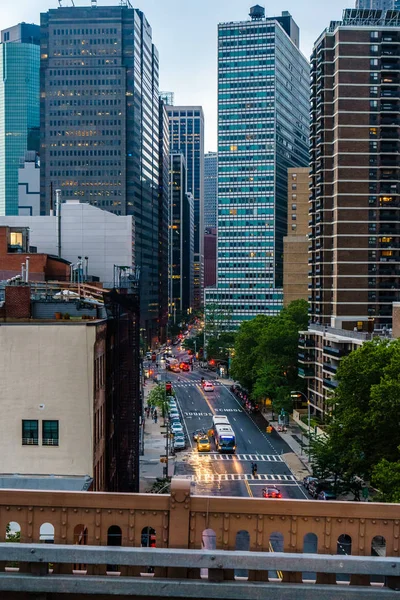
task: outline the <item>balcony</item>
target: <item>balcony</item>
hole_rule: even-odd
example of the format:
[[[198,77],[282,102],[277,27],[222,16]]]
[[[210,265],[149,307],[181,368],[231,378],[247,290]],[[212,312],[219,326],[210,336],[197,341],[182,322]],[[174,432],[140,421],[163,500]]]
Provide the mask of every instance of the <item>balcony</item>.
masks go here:
[[[340,358],[347,355],[349,353],[348,352],[340,348],[334,348],[330,346],[325,346],[324,345],[323,350],[324,353],[339,359]]]
[[[323,378],[323,385],[333,390],[334,390],[338,387],[338,383],[336,380],[332,380],[327,378]]]
[[[298,355],[298,362],[305,363],[313,363],[315,360],[315,356],[313,352],[308,353],[304,352],[300,352]]]
[[[299,367],[298,370],[298,376],[304,379],[313,378],[315,377],[315,373],[314,369],[310,368],[303,368]]]
[[[333,374],[336,375],[337,370],[338,366],[331,363],[324,363],[323,365],[323,369],[328,372]]]

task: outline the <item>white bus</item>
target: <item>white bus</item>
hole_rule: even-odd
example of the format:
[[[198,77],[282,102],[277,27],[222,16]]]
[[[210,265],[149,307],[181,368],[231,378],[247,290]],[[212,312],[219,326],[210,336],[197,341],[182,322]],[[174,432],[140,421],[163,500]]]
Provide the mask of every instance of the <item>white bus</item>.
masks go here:
[[[219,423],[214,425],[213,432],[214,440],[217,451],[221,453],[224,452],[228,452],[235,453],[236,449],[236,441],[234,432],[230,424],[225,422],[226,423]]]
[[[229,426],[229,421],[227,416],[217,415],[213,415],[212,421],[214,427],[219,424],[228,424]]]

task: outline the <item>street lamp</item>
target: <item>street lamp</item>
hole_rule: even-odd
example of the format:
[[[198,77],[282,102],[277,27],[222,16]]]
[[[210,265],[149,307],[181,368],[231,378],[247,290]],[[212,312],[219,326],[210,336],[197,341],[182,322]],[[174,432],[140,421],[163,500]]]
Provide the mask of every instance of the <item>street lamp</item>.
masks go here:
[[[291,398],[299,398],[301,395],[305,399],[307,403],[308,413],[308,459],[310,463],[310,457],[311,447],[310,443],[311,439],[311,416],[310,405],[310,401],[304,393],[299,391],[291,391],[290,396],[291,394]]]

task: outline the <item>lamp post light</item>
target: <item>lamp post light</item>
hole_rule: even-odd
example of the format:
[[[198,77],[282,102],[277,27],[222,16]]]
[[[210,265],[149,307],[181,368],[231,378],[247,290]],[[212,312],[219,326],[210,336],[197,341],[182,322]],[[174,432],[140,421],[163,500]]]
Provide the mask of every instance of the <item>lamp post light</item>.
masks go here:
[[[291,391],[291,398],[299,398],[299,396],[303,396],[307,403],[308,415],[308,460],[310,463],[311,443],[310,445],[311,437],[311,412],[310,408],[311,404],[310,401],[304,393],[299,391]]]

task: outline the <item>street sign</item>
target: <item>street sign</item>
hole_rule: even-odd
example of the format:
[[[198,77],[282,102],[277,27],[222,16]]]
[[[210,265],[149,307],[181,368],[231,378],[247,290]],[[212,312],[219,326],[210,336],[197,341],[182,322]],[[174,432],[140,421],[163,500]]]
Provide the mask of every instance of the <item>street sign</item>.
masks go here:
[[[364,487],[362,490],[362,496],[364,499],[368,499],[369,495],[369,491],[368,487]]]

